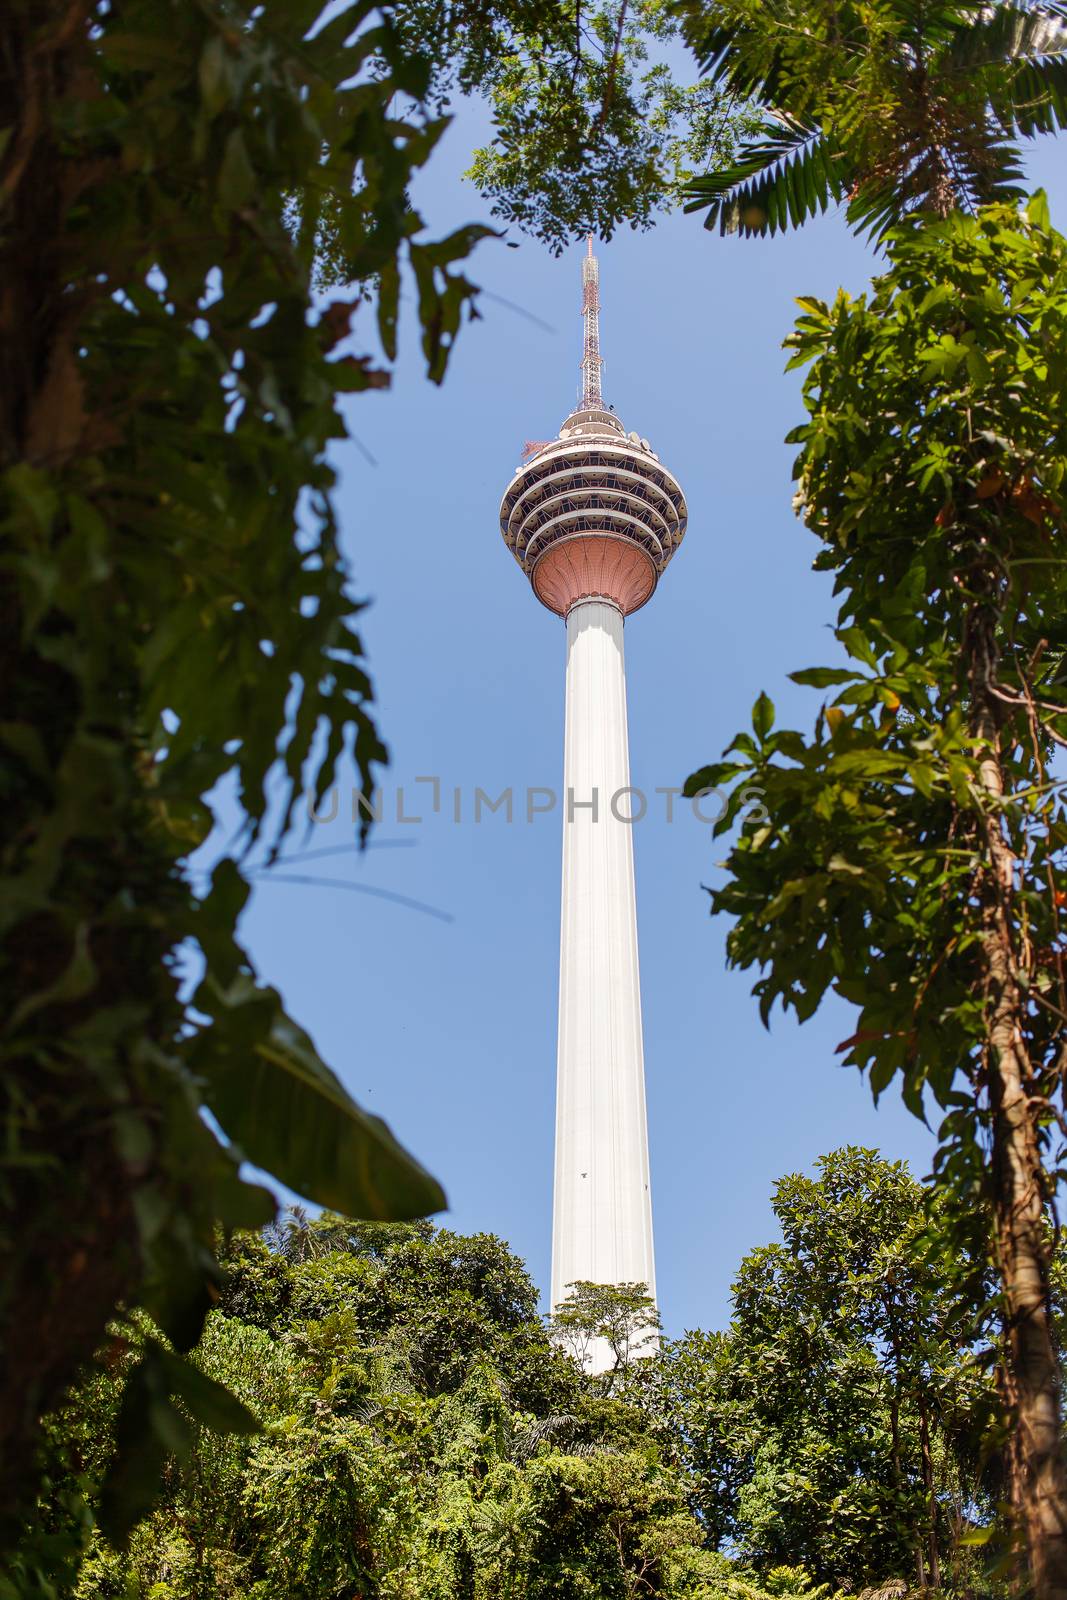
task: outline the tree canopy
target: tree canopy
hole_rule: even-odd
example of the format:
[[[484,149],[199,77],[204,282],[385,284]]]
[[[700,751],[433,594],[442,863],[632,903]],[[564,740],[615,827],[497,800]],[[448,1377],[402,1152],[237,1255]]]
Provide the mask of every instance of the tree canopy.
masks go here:
[[[917,1585],[961,1591],[980,1576],[967,1540],[992,1521],[1001,1489],[999,1406],[992,1370],[995,1349],[976,1327],[985,1263],[964,1257],[945,1235],[940,1201],[927,1194],[902,1163],[889,1163],[872,1150],[849,1146],[820,1159],[814,1179],[798,1173],[779,1180],[772,1201],[782,1238],[745,1256],[733,1285],[734,1315],[724,1333],[692,1333],[666,1346],[662,1359],[635,1378],[687,1470],[693,1504],[711,1538],[765,1577],[781,1564],[801,1564],[818,1581],[851,1591],[897,1574]]]
[[[916,208],[944,216],[950,210],[1023,197],[1019,140],[1067,126],[1067,8],[1057,2],[981,4],[971,0],[856,0],[832,5],[809,0],[685,0],[685,34],[709,81],[764,109],[763,126],[734,159],[689,180],[687,210],[706,210],[706,227],[757,235],[797,226],[833,201],[846,201],[851,224],[879,234]]]
[[[428,377],[438,383],[475,292],[461,268],[486,225],[429,238],[408,194],[445,129],[454,92],[484,92],[499,114],[493,151],[477,158],[496,206],[556,244],[572,229],[647,219],[674,180],[682,137],[724,154],[735,128],[729,99],[710,87],[679,92],[645,51],[676,26],[651,0],[627,26],[537,0],[442,6],[410,1],[142,1],[14,0],[0,23],[0,668],[6,695],[0,742],[4,802],[0,976],[8,1001],[3,1116],[0,1324],[0,1501],[31,1494],[37,1422],[92,1351],[131,1336],[135,1307],[148,1311],[172,1348],[142,1339],[141,1399],[127,1414],[131,1490],[175,1430],[175,1394],[207,1393],[183,1365],[218,1289],[213,1230],[265,1221],[271,1196],[239,1175],[246,1159],[313,1201],[369,1218],[406,1218],[441,1208],[444,1192],[379,1122],[358,1109],[236,939],[251,863],[273,860],[290,836],[302,791],[319,799],[346,761],[367,794],[386,756],[357,625],[360,606],[341,555],[332,492],[346,397],[387,386],[397,347],[402,277],[410,276]],[[232,797],[239,822],[205,893],[194,892],[185,863],[212,827],[211,792]]]
[[[956,1272],[937,1226],[938,1205],[901,1165],[849,1147],[778,1183],[773,1202],[782,1237],[750,1253],[738,1269],[731,1321],[722,1333],[694,1333],[620,1369],[609,1392],[561,1347],[561,1328],[538,1317],[534,1289],[520,1262],[492,1235],[461,1236],[423,1224],[353,1224],[336,1216],[290,1216],[264,1234],[236,1234],[221,1253],[226,1277],[191,1369],[245,1406],[261,1425],[258,1434],[219,1434],[178,1401],[189,1434],[162,1464],[161,1497],[121,1549],[101,1532],[102,1489],[135,1364],[132,1350],[82,1382],[47,1425],[46,1485],[0,1597],[116,1600],[132,1592],[162,1600],[348,1600],[354,1592],[396,1600],[824,1600],[905,1574],[957,1593],[992,1595],[990,1547],[966,1542],[992,1524],[1000,1456],[988,1346],[971,1336],[972,1293]],[[576,1298],[601,1320],[604,1308],[588,1284]]]
[[[765,1022],[777,1001],[806,1019],[830,988],[858,1008],[857,1025],[838,1052],[867,1074],[876,1098],[896,1079],[911,1109],[942,1108],[937,1178],[964,1233],[984,1226],[1004,1330],[1003,1402],[1015,1428],[1007,1482],[1042,1594],[1067,1586],[1067,1495],[1061,1455],[1060,1384],[1050,1298],[1053,1203],[1063,1169],[1064,951],[1061,912],[1067,818],[1050,754],[1067,741],[1061,686],[1064,649],[1063,503],[1067,246],[1038,195],[1023,216],[1008,206],[902,227],[888,238],[889,265],[869,298],[805,299],[791,349],[805,376],[806,423],[795,431],[799,509],[821,544],[816,566],[834,573],[840,604],[837,633],[849,662],[793,675],[825,695],[811,734],[779,727],[766,694],[722,761],[692,776],[690,791],[736,779],[719,831],[738,815],[749,785],[761,794],[761,811],[744,819],[711,904],[736,918],[727,938],[730,961],[760,970],[755,989]]]
[[[677,204],[693,174],[733,158],[739,141],[759,126],[745,98],[709,78],[688,83],[678,70],[682,27],[675,7],[666,0],[568,2],[552,7],[552,27],[518,28],[504,46],[482,54],[474,67],[462,51],[454,74],[459,85],[481,92],[493,111],[493,141],[477,149],[467,175],[492,204],[495,215],[546,242],[558,253],[569,240],[589,230],[608,240],[618,226],[649,227],[660,212]]]
[[[299,1228],[306,1246],[293,1252],[282,1235],[237,1235],[222,1254],[228,1277],[194,1358],[195,1371],[237,1396],[262,1425],[259,1434],[221,1436],[190,1416],[190,1438],[163,1466],[162,1498],[122,1552],[99,1533],[100,1486],[130,1383],[128,1356],[81,1387],[48,1427],[48,1488],[19,1558],[20,1598],[33,1592],[31,1573],[87,1600],[127,1594],[129,1584],[156,1600],[245,1599],[346,1600],[354,1591],[425,1600],[661,1595],[695,1596],[699,1574],[718,1570],[687,1507],[680,1473],[665,1462],[637,1408],[589,1394],[578,1366],[555,1347],[536,1311],[536,1292],[520,1263],[493,1236],[464,1237],[415,1225],[365,1229],[328,1216]]]

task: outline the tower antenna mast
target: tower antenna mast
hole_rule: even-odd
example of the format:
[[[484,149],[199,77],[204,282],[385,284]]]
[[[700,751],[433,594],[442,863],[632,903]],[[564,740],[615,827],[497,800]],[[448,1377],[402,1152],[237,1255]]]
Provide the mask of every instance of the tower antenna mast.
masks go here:
[[[581,410],[603,409],[601,376],[602,364],[599,335],[599,267],[597,259],[593,254],[593,239],[590,233],[587,243],[587,256],[583,259],[582,268],[584,337],[583,341]]]

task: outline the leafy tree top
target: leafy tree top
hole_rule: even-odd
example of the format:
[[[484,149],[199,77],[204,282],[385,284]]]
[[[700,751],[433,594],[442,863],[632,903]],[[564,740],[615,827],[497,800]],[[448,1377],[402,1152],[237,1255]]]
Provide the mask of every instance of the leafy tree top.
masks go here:
[[[688,210],[707,210],[706,226],[753,235],[794,227],[842,199],[852,226],[881,234],[914,208],[938,214],[1020,196],[1019,139],[1067,125],[1067,8],[1057,3],[947,3],[943,0],[856,0],[830,5],[813,0],[718,0],[710,6],[691,0],[684,7],[686,36],[712,82],[750,98],[766,112],[763,128],[735,159],[687,183]]]

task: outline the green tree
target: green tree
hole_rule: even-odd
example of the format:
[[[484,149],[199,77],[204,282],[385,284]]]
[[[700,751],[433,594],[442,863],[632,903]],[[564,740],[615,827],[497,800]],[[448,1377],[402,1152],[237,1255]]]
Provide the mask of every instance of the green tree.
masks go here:
[[[346,1093],[235,942],[250,851],[272,860],[290,835],[301,788],[320,797],[345,759],[369,792],[384,756],[332,507],[329,447],[344,434],[339,397],[387,385],[396,347],[401,271],[412,274],[427,371],[438,382],[474,290],[457,269],[485,228],[428,241],[407,192],[439,141],[452,93],[484,92],[500,115],[483,185],[498,207],[556,244],[569,230],[650,216],[687,144],[726,155],[734,126],[729,100],[710,85],[681,91],[646,51],[675,28],[661,3],[643,4],[636,26],[538,0],[316,4],[315,0],[87,2],[14,0],[0,25],[0,475],[3,866],[0,973],[6,999],[0,1393],[0,1491],[5,1507],[32,1490],[36,1429],[119,1307],[143,1303],[179,1353],[191,1347],[217,1288],[214,1230],[263,1223],[272,1201],[237,1175],[243,1156],[313,1201],[371,1217],[408,1217],[440,1207],[442,1191]],[[224,784],[244,819],[206,894],[192,894],[183,863],[211,827],[204,795]],[[181,1370],[149,1343],[143,1357],[161,1419]],[[200,978],[191,1004],[178,986],[178,956]],[[330,285],[354,290],[324,304],[317,292]]]
[[[585,1600],[603,1596],[605,1600],[635,1600],[638,1595],[664,1596],[677,1591],[675,1577],[699,1576],[699,1528],[686,1513],[678,1477],[660,1465],[651,1451],[622,1453],[593,1453],[583,1458],[552,1453],[535,1459],[530,1468],[531,1491],[538,1509],[542,1531],[534,1543],[527,1600]]]
[[[327,1217],[318,1226],[333,1246],[291,1259],[282,1252],[287,1230],[228,1243],[232,1275],[192,1360],[200,1374],[240,1400],[263,1424],[258,1436],[222,1436],[190,1417],[186,1449],[165,1463],[162,1500],[119,1551],[95,1528],[104,1468],[132,1365],[131,1357],[85,1383],[49,1422],[48,1493],[35,1511],[51,1542],[32,1541],[37,1574],[3,1597],[75,1593],[81,1600],[119,1600],[133,1590],[159,1600],[268,1600],[277,1595],[333,1600],[371,1592],[388,1600],[486,1600],[647,1595],[696,1600],[706,1577],[724,1565],[702,1550],[702,1532],[686,1506],[682,1473],[664,1460],[646,1420],[633,1404],[587,1396],[578,1367],[551,1345],[524,1269],[496,1240],[405,1228],[366,1228]],[[451,1358],[424,1359],[429,1306],[455,1328]],[[256,1312],[254,1324],[231,1314],[236,1304]],[[259,1242],[279,1267],[265,1276]],[[543,1370],[534,1383],[535,1352]]]
[[[981,1570],[988,1557],[960,1544],[999,1493],[987,1456],[992,1389],[983,1344],[970,1336],[975,1260],[952,1261],[958,1241],[937,1225],[941,1208],[900,1165],[848,1148],[822,1159],[816,1177],[788,1176],[775,1189],[782,1241],[750,1254],[737,1275],[734,1318],[725,1334],[685,1336],[654,1360],[633,1361],[610,1396],[598,1395],[574,1361],[555,1351],[555,1375],[535,1391],[514,1351],[552,1351],[523,1268],[497,1241],[411,1227],[348,1224],[329,1215],[308,1224],[334,1240],[329,1249],[283,1254],[287,1230],[228,1242],[229,1280],[193,1359],[199,1372],[249,1407],[263,1425],[258,1436],[221,1435],[188,1415],[188,1449],[165,1463],[162,1499],[120,1552],[95,1527],[104,1470],[134,1355],[83,1384],[49,1421],[48,1483],[34,1519],[52,1543],[34,1542],[37,1576],[0,1595],[121,1600],[133,1589],[156,1600],[272,1600],[276,1594],[343,1600],[355,1592],[399,1600],[637,1600],[638,1595],[673,1600],[827,1600],[831,1581],[852,1590],[909,1568],[930,1577],[930,1529],[935,1526],[946,1591],[993,1593]],[[441,1300],[456,1322],[454,1360],[423,1361],[426,1306]],[[937,1514],[930,1516],[920,1419],[926,1405]],[[470,1353],[472,1306],[484,1318],[478,1351]],[[262,1273],[261,1243],[279,1270]],[[255,1323],[233,1314],[235,1304],[255,1310]]]
[[[347,751],[368,790],[383,754],[337,535],[326,450],[345,433],[338,397],[389,381],[360,350],[372,333],[358,296],[318,307],[311,289],[323,205],[353,274],[379,282],[377,327],[386,357],[394,354],[398,274],[403,261],[415,272],[428,371],[439,380],[471,288],[453,269],[483,229],[427,242],[405,192],[442,129],[421,103],[431,71],[425,56],[403,49],[388,13],[359,1],[316,30],[320,7],[305,0],[99,3],[15,0],[0,25],[0,314],[3,378],[0,406],[0,677],[4,678],[1,978],[5,991],[0,1324],[0,1498],[7,1514],[31,1488],[38,1421],[97,1347],[117,1310],[143,1304],[172,1348],[147,1340],[132,1405],[118,1431],[130,1464],[124,1492],[144,1483],[178,1425],[171,1397],[184,1386],[186,1405],[212,1405],[176,1355],[194,1345],[219,1279],[211,1250],[214,1228],[266,1221],[271,1197],[238,1176],[245,1156],[312,1199],[369,1216],[414,1216],[442,1205],[442,1191],[344,1091],[270,989],[259,984],[233,933],[248,891],[238,864],[254,846],[276,852],[290,831],[301,786],[321,795]],[[241,839],[201,898],[193,894],[182,863],[211,827],[203,794],[227,779],[242,809]],[[201,973],[191,1005],[178,989],[178,951]],[[116,1528],[128,1522],[133,1502],[113,1499]]]
[[[605,1345],[612,1364],[602,1375],[600,1381],[604,1393],[609,1394],[634,1361],[654,1353],[661,1324],[655,1302],[642,1283],[604,1284],[581,1280],[568,1285],[568,1296],[553,1312],[550,1322],[554,1337],[582,1368],[587,1366],[598,1344]]]
[[[425,103],[440,117],[460,95],[483,101],[493,120],[487,141],[474,150],[467,174],[499,218],[560,252],[569,240],[591,231],[607,239],[622,225],[647,229],[660,212],[677,204],[685,181],[697,170],[732,159],[739,139],[759,128],[759,119],[741,98],[710,79],[690,81],[675,70],[682,53],[680,19],[671,0],[501,0],[395,0],[389,9],[402,51],[429,64]],[[340,240],[335,205],[321,210],[318,223],[321,280],[348,282],[353,275]]]
[[[1058,3],[947,3],[943,0],[856,0],[830,5],[814,0],[685,0],[685,35],[713,85],[749,99],[764,112],[763,127],[735,158],[687,182],[688,210],[707,210],[706,227],[754,235],[795,227],[833,201],[847,200],[847,216],[854,226],[881,232],[914,208],[945,215],[948,211],[1021,196],[1019,139],[1067,126],[1067,10]]]
[[[463,54],[455,76],[461,85],[477,88],[493,109],[493,141],[477,149],[467,176],[492,200],[494,214],[545,241],[558,253],[569,239],[591,230],[608,239],[618,226],[649,227],[659,211],[674,206],[693,172],[731,160],[739,140],[759,126],[744,99],[711,79],[689,83],[678,81],[670,57],[677,54],[680,26],[675,7],[666,0],[597,1],[566,0],[554,7],[555,26],[520,27],[473,63]],[[432,4],[419,8],[448,16],[449,10]]]
[[[943,1108],[937,1182],[972,1231],[984,1215],[1003,1324],[1003,1397],[1013,1425],[1007,1480],[1039,1595],[1067,1592],[1067,1489],[1062,1458],[1059,1373],[1050,1306],[1051,1203],[1061,1169],[1058,1152],[1067,998],[1061,911],[1067,817],[1049,753],[1067,742],[1067,720],[1060,688],[1065,649],[1062,485],[1067,474],[1064,379],[1067,367],[1067,248],[1039,195],[1023,218],[1007,207],[900,230],[889,237],[890,266],[869,299],[807,300],[792,343],[795,364],[809,365],[804,391],[809,421],[796,432],[800,507],[841,596],[838,633],[851,665],[796,673],[797,681],[833,692],[809,735],[774,727],[774,707],[764,694],[724,762],[693,776],[691,790],[730,777],[738,780],[721,828],[737,818],[745,785],[761,790],[761,812],[744,820],[712,907],[733,914],[729,960],[762,969],[756,988],[764,1021],[777,1001],[808,1018],[830,988],[859,1008],[858,1026],[839,1051],[867,1073],[876,1097],[899,1074],[906,1103],[921,1115],[925,1096]]]
[[[1018,138],[1059,129],[1067,116],[1067,14],[1061,4],[946,5],[942,3],[757,7],[743,0],[687,8],[687,36],[715,80],[756,98],[772,113],[764,134],[731,165],[690,184],[691,209],[708,208],[707,225],[752,233],[797,225],[833,199],[847,198],[851,222],[883,234],[913,211],[943,218],[986,202],[1021,198]],[[983,905],[984,926],[942,930],[941,954],[971,968],[970,1020],[957,1004],[952,1019],[963,1024],[934,1089],[944,1104],[952,1071],[971,1059],[971,1082],[981,1095],[988,1086],[999,1202],[997,1251],[1006,1293],[1007,1363],[1003,1396],[1018,1428],[1010,1483],[1042,1582],[1067,1589],[1067,1487],[1060,1464],[1057,1373],[1048,1326],[1048,1239],[1042,1210],[1056,1181],[1042,1161],[1048,1090],[1031,1095],[1032,1057],[1018,1020],[1032,1003],[1028,971],[1013,964],[1013,923],[1027,891],[1012,878],[1016,838],[1000,814],[1005,778],[1001,757],[1011,689],[998,684],[1001,654],[1014,650],[1014,618],[1002,614],[996,561],[1029,559],[1007,548],[968,568],[967,537],[986,546],[977,480],[971,483],[972,517],[957,519],[950,471],[940,471],[941,438],[913,424],[925,409],[927,381],[969,363],[968,376],[992,378],[1002,329],[993,319],[969,318],[919,334],[943,340],[948,365],[939,372],[933,359],[898,412],[883,389],[882,462],[895,453],[892,475],[916,466],[912,448],[922,437],[931,449],[913,479],[915,527],[902,536],[923,545],[921,498],[935,484],[947,492],[933,531],[942,560],[902,562],[936,622],[910,645],[935,653],[923,694],[951,720],[943,699],[949,682],[970,707],[957,726],[985,816],[971,880],[967,877],[968,839],[957,836],[956,799],[935,822],[932,802],[914,834],[930,850],[941,828],[943,878],[937,891],[949,922],[962,903]],[[839,569],[838,589],[852,590],[840,620],[857,623],[852,653],[872,669],[897,670],[904,636],[876,560],[859,581],[844,547],[866,543],[862,467],[842,500],[836,488],[812,521],[829,545],[821,564]],[[814,465],[823,449],[858,467],[851,419],[808,451],[801,476],[834,481],[833,464]],[[1014,514],[1038,523],[1059,508],[1029,500],[1039,481],[1024,468],[1014,484]],[[904,1056],[916,1051],[916,1019],[892,1005],[885,1009]],[[822,958],[838,965],[841,992],[864,992],[853,965],[823,944]],[[1046,783],[1041,741],[1057,742],[1056,730],[1029,730],[1037,786]],[[915,887],[917,922],[931,911],[929,881]],[[773,711],[768,700],[757,707],[756,737],[763,743]],[[1006,282],[992,270],[988,296],[1002,303]],[[877,1093],[893,1070],[884,1056],[873,1076]],[[831,870],[850,871],[844,851],[826,854]],[[967,435],[973,466],[981,469],[980,435]],[[901,302],[876,301],[870,316],[899,312]],[[1013,403],[1010,386],[994,406],[1003,422]],[[973,1060],[976,1038],[991,1060],[988,1072]],[[972,413],[963,386],[956,393],[970,429]],[[891,788],[890,751],[883,750],[882,780]],[[827,688],[834,679],[821,669],[806,679]],[[901,700],[885,687],[883,704],[894,714]],[[765,902],[777,917],[787,906],[772,894]],[[826,725],[835,735],[840,707],[830,707]],[[805,892],[791,880],[778,886],[786,896]],[[1029,607],[1011,578],[1019,615]],[[838,395],[849,393],[851,379],[839,374]],[[816,323],[824,313],[815,303],[805,306]],[[864,954],[880,943],[869,929]],[[997,379],[1015,381],[1002,363]],[[865,396],[858,415],[872,416]]]
[[[870,1150],[847,1147],[819,1160],[817,1178],[794,1174],[779,1181],[772,1201],[782,1240],[748,1254],[733,1286],[734,1313],[726,1333],[687,1335],[637,1374],[632,1393],[643,1396],[687,1471],[692,1499],[713,1543],[734,1549],[771,1589],[774,1568],[799,1562],[816,1580],[851,1590],[909,1570],[918,1586],[965,1588],[975,1575],[963,1541],[977,1515],[991,1516],[997,1485],[986,1456],[993,1447],[996,1398],[984,1347],[973,1339],[974,1300],[941,1255],[937,1208],[901,1163],[889,1163]]]
[[[221,1256],[227,1273],[219,1304],[227,1314],[281,1336],[298,1326],[334,1327],[340,1339],[390,1352],[412,1386],[430,1395],[452,1393],[465,1383],[473,1367],[488,1361],[502,1376],[515,1407],[539,1414],[572,1411],[580,1395],[576,1369],[550,1338],[537,1313],[537,1292],[524,1268],[501,1240],[491,1235],[462,1236],[424,1223],[382,1225],[350,1222],[327,1214],[310,1222],[307,1230],[330,1243],[290,1250],[291,1231],[286,1224],[263,1235],[236,1235]]]

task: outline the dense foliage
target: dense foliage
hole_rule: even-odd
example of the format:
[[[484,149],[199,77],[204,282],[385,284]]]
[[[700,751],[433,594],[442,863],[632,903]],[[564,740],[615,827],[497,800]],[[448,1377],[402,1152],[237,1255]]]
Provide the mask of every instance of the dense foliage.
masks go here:
[[[0,1198],[0,1524],[33,1485],[30,1463],[38,1420],[101,1340],[110,1319],[140,1302],[173,1347],[148,1341],[122,1430],[130,1468],[111,1506],[117,1529],[133,1514],[145,1463],[181,1434],[171,1397],[243,1427],[248,1415],[194,1379],[177,1355],[194,1345],[219,1283],[211,1245],[216,1225],[255,1225],[273,1214],[268,1193],[238,1177],[242,1154],[311,1198],[368,1216],[410,1217],[442,1205],[441,1191],[377,1122],[359,1112],[234,939],[247,888],[237,861],[285,840],[303,784],[320,794],[347,752],[367,789],[383,757],[330,495],[329,445],[345,435],[340,397],[389,381],[360,351],[373,336],[358,295],[319,307],[310,290],[323,210],[352,271],[379,279],[378,335],[393,355],[400,265],[415,273],[428,371],[439,379],[470,288],[452,269],[479,231],[426,240],[406,192],[441,130],[418,100],[430,77],[426,59],[403,51],[387,14],[359,0],[310,37],[320,6],[301,0],[250,8],[225,0],[78,4],[16,0],[0,21],[0,671],[3,684],[0,963],[5,1019]],[[226,780],[242,823],[205,896],[194,898],[181,863],[212,826],[205,793]],[[190,1004],[178,987],[178,958],[199,980]]]
[[[878,233],[916,209],[940,214],[1022,195],[1019,140],[1067,126],[1067,7],[1055,0],[1016,0],[992,5],[971,0],[773,0],[682,0],[686,35],[711,84],[748,100],[763,111],[762,127],[733,160],[692,178],[685,187],[689,210],[706,210],[706,227],[747,234],[773,233],[797,226],[833,201],[845,201],[851,224]]]
[[[861,1007],[859,1031],[840,1047],[869,1072],[876,1096],[899,1070],[907,1103],[920,1114],[925,1086],[947,1110],[937,1182],[970,1232],[986,1207],[1004,1331],[1003,1402],[1014,1423],[1007,1487],[1037,1594],[1067,1596],[1067,1477],[1050,1293],[1053,1202],[1061,1170],[1063,1028],[1067,1023],[1058,909],[1065,819],[1047,762],[1062,744],[1062,564],[1053,547],[1061,531],[1063,251],[1039,196],[1023,222],[1002,204],[1023,199],[1019,140],[1067,124],[1067,9],[1056,0],[1004,0],[996,5],[899,0],[809,6],[805,0],[686,2],[686,35],[714,81],[750,96],[771,114],[762,134],[731,163],[690,183],[691,204],[724,232],[774,233],[844,199],[849,222],[887,239],[892,266],[868,303],[804,301],[793,365],[815,362],[804,391],[812,422],[798,431],[799,506],[824,547],[817,565],[838,575],[840,637],[858,670],[816,669],[796,677],[819,688],[848,685],[818,719],[813,740],[774,728],[773,704],[761,695],[747,732],[726,752],[740,758],[692,778],[697,788],[716,770],[745,784],[771,782],[770,804],[750,820],[712,907],[736,913],[730,959],[766,971],[756,987],[765,1021],[776,997],[807,1017],[829,985]],[[976,225],[961,219],[993,201]]]
[[[493,113],[493,140],[476,151],[468,175],[492,202],[495,215],[546,241],[557,253],[569,239],[589,229],[608,239],[617,226],[648,227],[659,212],[676,203],[693,174],[732,160],[739,141],[760,126],[743,96],[709,78],[689,82],[677,75],[682,29],[672,0],[596,1],[567,0],[553,7],[554,26],[514,31],[500,47],[475,59],[461,51],[455,73],[460,83],[485,95]],[[431,5],[422,8],[447,17],[447,9]]]
[[[1063,918],[1067,812],[1050,757],[1067,739],[1063,483],[1067,477],[1067,241],[1051,229],[1043,196],[1022,217],[1007,207],[904,228],[889,238],[890,265],[869,299],[806,300],[792,347],[806,374],[807,423],[796,431],[799,505],[841,598],[838,635],[852,663],[795,674],[798,681],[833,692],[809,735],[777,727],[766,695],[723,762],[693,777],[696,788],[735,776],[734,816],[745,784],[758,786],[764,809],[745,821],[712,904],[737,919],[727,939],[732,962],[762,970],[756,988],[765,1021],[777,1000],[807,1018],[831,987],[859,1009],[857,1029],[839,1048],[880,1094],[896,1077],[912,1110],[932,1101],[944,1110],[937,1177],[959,1213],[986,1234],[1004,1328],[1004,1397],[1015,1424],[1007,1481],[1042,1594],[1067,1590],[1067,1495],[1061,1449],[1060,1388],[1050,1302],[1052,1200],[1061,1174],[1067,998]]]
[[[901,1163],[888,1163],[871,1150],[846,1148],[820,1160],[816,1179],[793,1174],[777,1184],[773,1204],[782,1239],[747,1255],[734,1282],[734,1317],[724,1333],[693,1333],[669,1346],[660,1362],[640,1371],[639,1384],[687,1470],[694,1507],[712,1539],[764,1574],[780,1563],[800,1563],[818,1580],[847,1590],[893,1574],[919,1585],[963,1591],[978,1577],[968,1539],[991,1522],[1001,1490],[999,1411],[992,1370],[993,1350],[976,1330],[974,1313],[983,1293],[983,1262],[960,1254],[943,1229],[940,1202],[929,1197]]]
[[[73,1593],[81,1600],[348,1600],[354,1595],[437,1600],[758,1600],[767,1595],[827,1596],[902,1575],[958,1593],[989,1592],[990,1549],[966,1541],[987,1528],[997,1496],[1000,1453],[988,1349],[973,1333],[974,1284],[943,1249],[936,1206],[901,1165],[849,1148],[823,1159],[815,1179],[793,1174],[777,1186],[774,1204],[783,1237],[742,1262],[726,1332],[689,1334],[651,1358],[632,1350],[613,1372],[589,1379],[563,1347],[581,1331],[640,1329],[649,1317],[639,1295],[584,1286],[563,1325],[546,1331],[528,1275],[498,1240],[413,1226],[360,1224],[296,1214],[265,1235],[236,1235],[224,1252],[226,1283],[195,1356],[196,1370],[232,1391],[264,1424],[259,1435],[221,1437],[191,1420],[190,1448],[165,1463],[163,1497],[121,1553],[97,1531],[101,1484],[128,1382],[129,1355],[84,1383],[48,1425],[47,1488],[5,1600]]]
[[[367,1228],[327,1218],[273,1236],[237,1236],[224,1255],[229,1277],[195,1359],[200,1369],[234,1391],[266,1425],[258,1438],[221,1437],[198,1427],[184,1466],[167,1468],[164,1500],[121,1555],[90,1531],[95,1492],[125,1377],[120,1372],[95,1378],[51,1424],[52,1501],[46,1516],[72,1568],[84,1540],[89,1546],[74,1592],[88,1600],[134,1592],[158,1600],[344,1600],[355,1593],[426,1600],[489,1596],[572,1597],[693,1594],[698,1576],[718,1570],[686,1505],[681,1475],[665,1463],[637,1409],[587,1391],[575,1364],[553,1346],[536,1311],[536,1292],[519,1263],[492,1237],[463,1238],[427,1227]]]
[[[250,852],[271,858],[290,835],[301,790],[320,797],[346,759],[367,792],[384,757],[331,499],[330,447],[346,434],[341,405],[349,395],[386,386],[396,349],[401,273],[411,273],[428,375],[439,382],[473,290],[458,268],[486,227],[428,240],[408,193],[447,124],[441,110],[455,88],[498,96],[501,121],[487,190],[545,237],[643,215],[663,197],[673,116],[696,107],[700,149],[728,149],[731,123],[717,89],[678,96],[658,68],[636,83],[648,33],[671,33],[661,6],[645,5],[637,32],[537,0],[502,0],[490,6],[223,0],[13,0],[0,21],[0,675],[6,696],[0,728],[0,984],[6,1001],[0,1192],[0,1518],[34,1487],[30,1464],[40,1417],[104,1337],[138,1344],[142,1363],[122,1429],[128,1466],[110,1502],[116,1533],[136,1512],[144,1467],[181,1432],[172,1398],[239,1428],[251,1420],[182,1363],[217,1292],[213,1229],[261,1224],[273,1211],[267,1192],[238,1178],[242,1156],[312,1199],[359,1216],[411,1217],[441,1206],[442,1190],[348,1095],[236,942]],[[183,863],[212,827],[206,796],[223,784],[240,822],[204,896],[192,894]],[[520,113],[517,60],[571,89],[568,114],[550,126],[544,101]],[[135,1306],[148,1310],[171,1348],[137,1333]],[[326,303],[316,291],[341,282],[349,292]],[[597,65],[578,42],[589,26]]]

